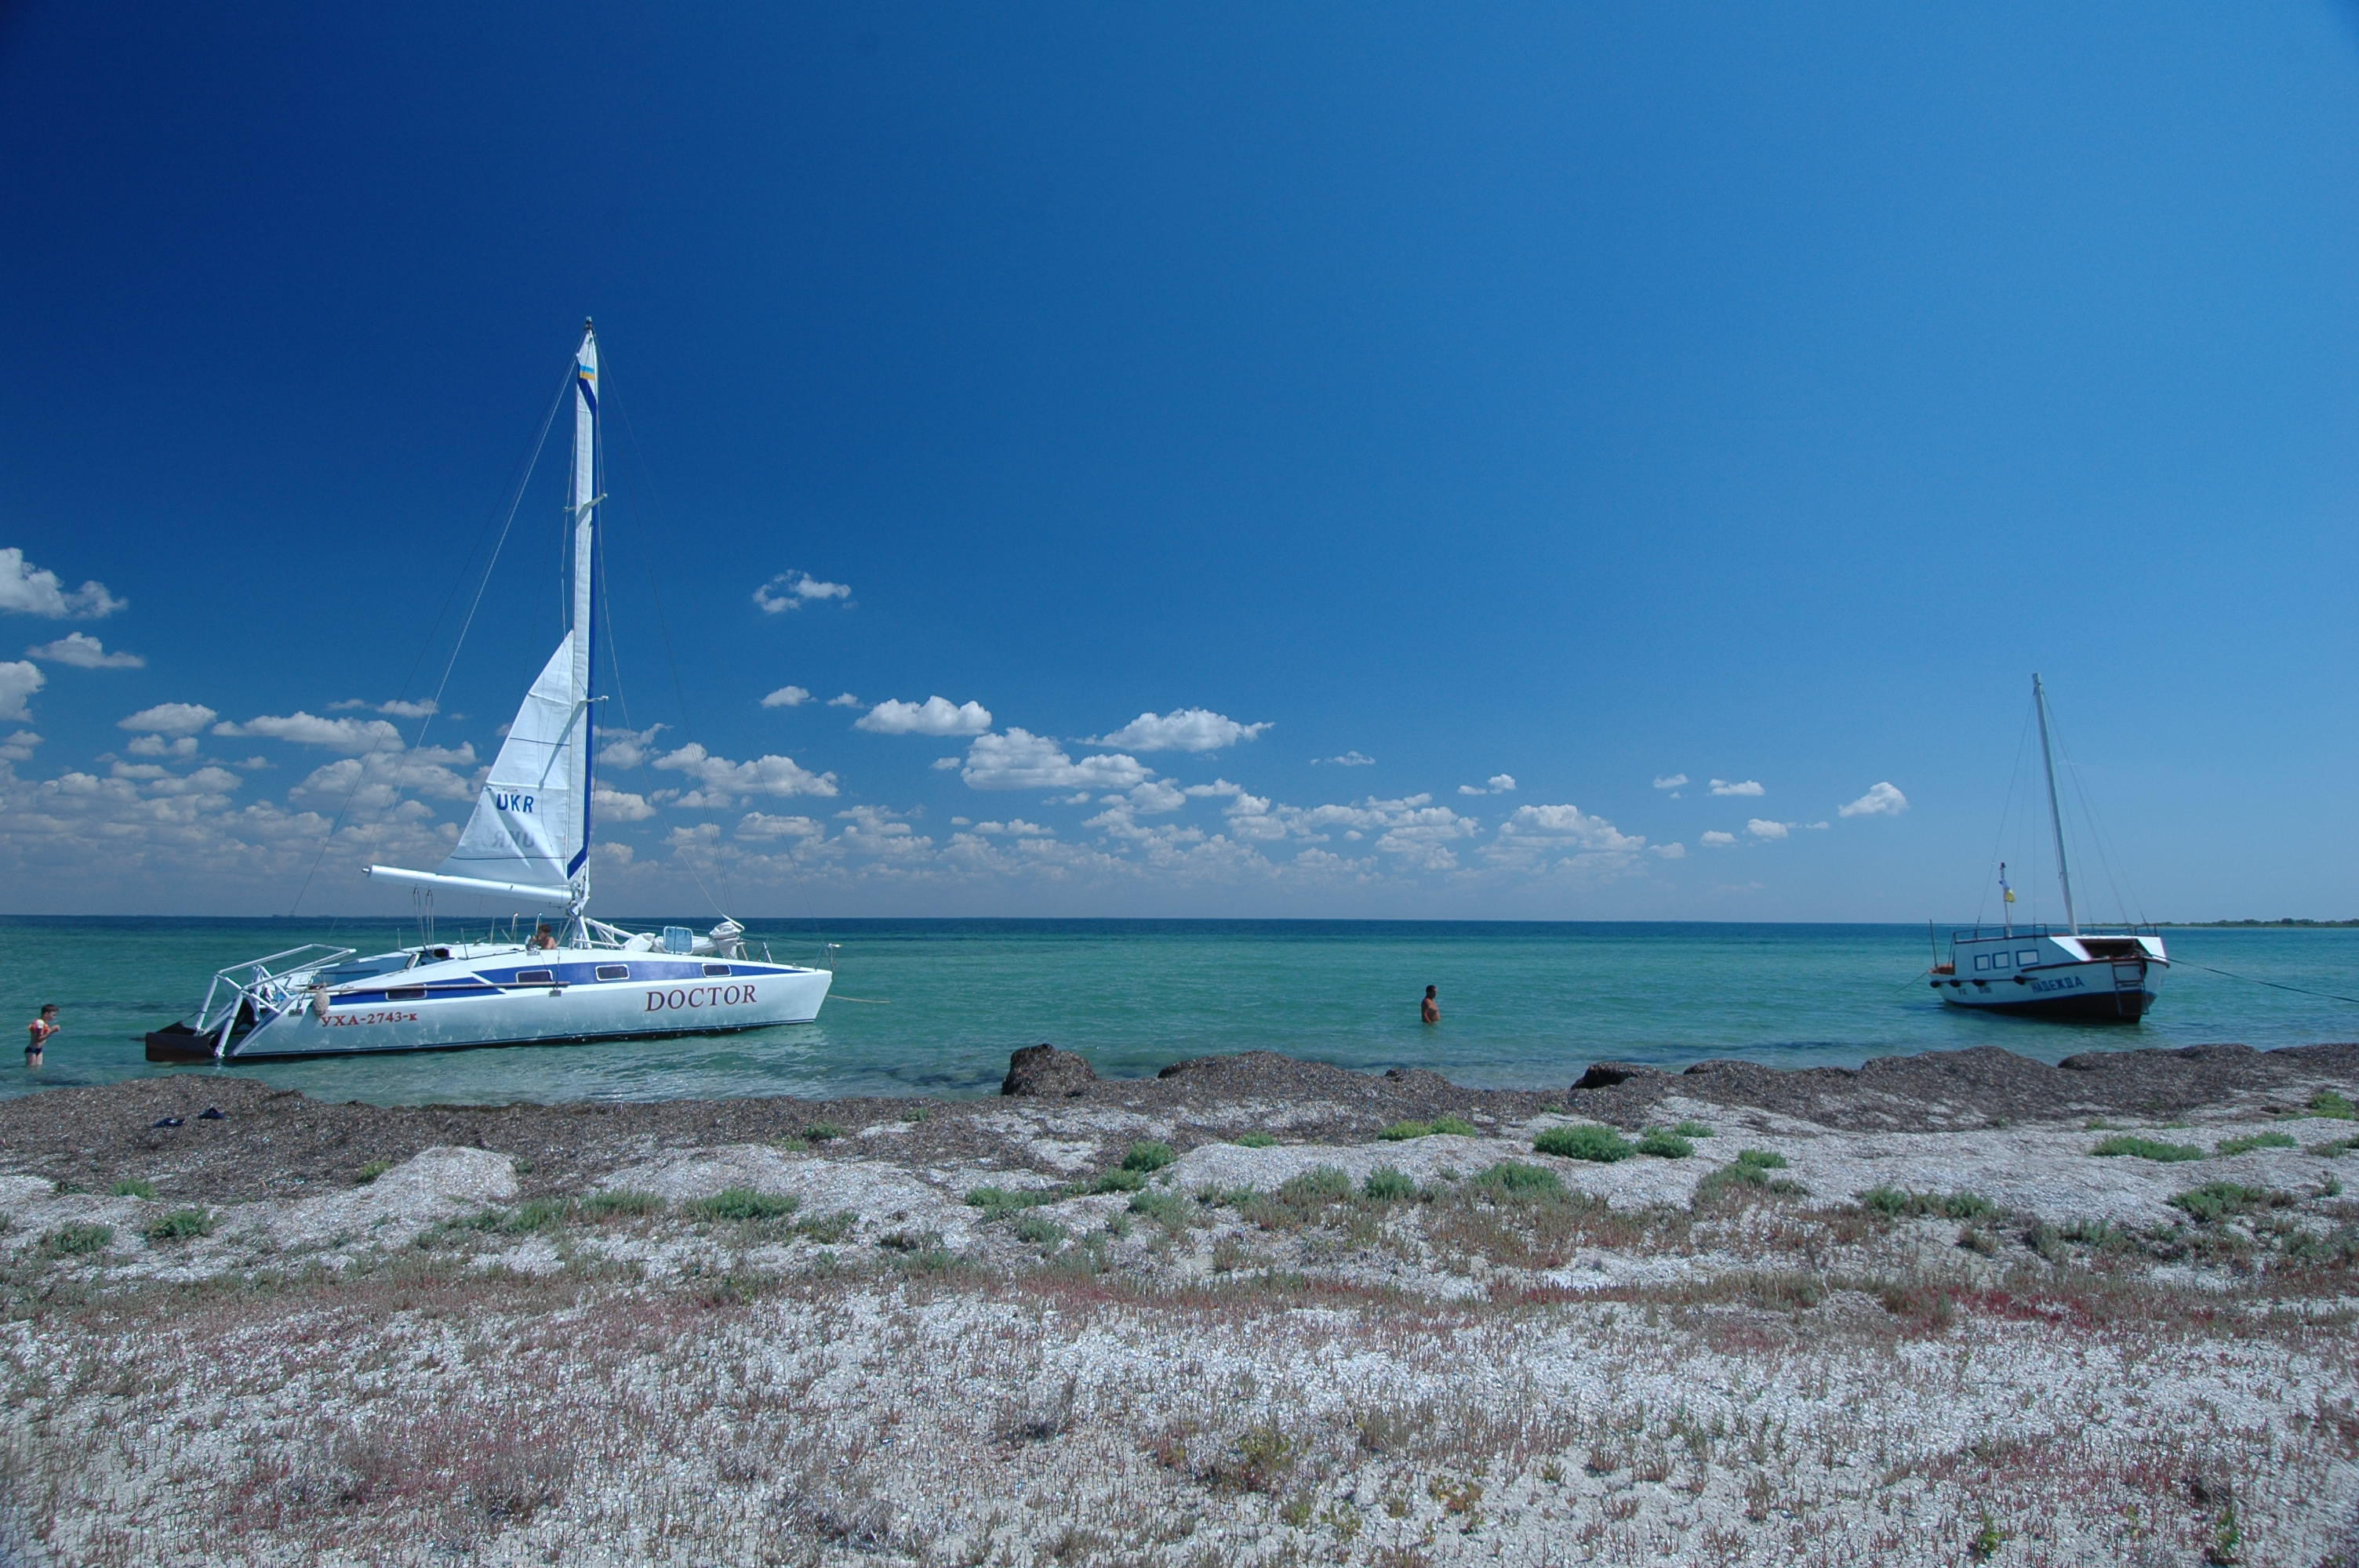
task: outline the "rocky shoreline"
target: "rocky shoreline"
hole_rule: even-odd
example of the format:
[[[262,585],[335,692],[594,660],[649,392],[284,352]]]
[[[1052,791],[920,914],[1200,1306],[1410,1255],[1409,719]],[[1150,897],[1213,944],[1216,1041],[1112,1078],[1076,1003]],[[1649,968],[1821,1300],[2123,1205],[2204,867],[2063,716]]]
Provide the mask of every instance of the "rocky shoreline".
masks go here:
[[[1003,1563],[1883,1562],[2359,1563],[2359,1208],[2343,1188],[2359,1171],[2359,1045],[2096,1053],[2052,1065],[1990,1049],[1794,1072],[1710,1060],[1676,1073],[1601,1062],[1560,1091],[1473,1091],[1429,1072],[1358,1073],[1264,1053],[1190,1059],[1146,1080],[1101,1080],[1071,1052],[1019,1051],[1000,1098],[393,1107],[324,1104],[230,1074],[181,1074],[0,1103],[0,1563]]]

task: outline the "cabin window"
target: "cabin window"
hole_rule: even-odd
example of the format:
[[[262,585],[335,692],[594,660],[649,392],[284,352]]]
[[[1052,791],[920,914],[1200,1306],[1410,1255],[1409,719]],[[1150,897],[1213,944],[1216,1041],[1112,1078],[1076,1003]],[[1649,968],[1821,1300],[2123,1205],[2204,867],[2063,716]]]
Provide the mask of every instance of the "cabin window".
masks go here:
[[[1993,956],[1992,964],[1995,968],[2011,967],[2011,955],[2006,952],[2001,952]]]
[[[403,988],[399,989],[389,989],[386,993],[386,998],[388,1002],[404,1001],[414,1001],[425,1000],[428,993],[424,988]]]
[[[723,964],[704,964],[702,968],[702,974],[707,977],[727,977],[733,973],[730,966]]]
[[[630,972],[628,965],[603,965],[597,967],[595,970],[596,979],[600,980],[625,980],[629,979]]]
[[[542,984],[554,982],[553,971],[547,969],[519,970],[515,978],[517,984]]]
[[[2018,950],[2015,956],[2018,965],[2029,967],[2037,964],[2038,957],[2038,950],[2034,949]]]
[[[1987,970],[1991,966],[1990,957],[1985,954],[1976,956],[1974,959],[1974,968],[1978,970]]]

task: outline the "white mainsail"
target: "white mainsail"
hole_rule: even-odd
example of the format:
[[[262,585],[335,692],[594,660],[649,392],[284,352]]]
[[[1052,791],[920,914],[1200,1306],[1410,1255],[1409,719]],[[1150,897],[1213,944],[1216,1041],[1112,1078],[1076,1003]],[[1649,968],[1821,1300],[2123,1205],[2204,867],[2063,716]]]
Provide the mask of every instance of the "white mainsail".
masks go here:
[[[591,689],[594,650],[593,588],[596,580],[597,438],[597,357],[594,335],[586,325],[572,376],[575,424],[569,499],[573,533],[571,625],[527,693],[494,762],[473,814],[453,851],[432,874],[371,866],[371,876],[518,894],[551,903],[577,903],[582,891],[576,881],[589,856],[594,707]]]

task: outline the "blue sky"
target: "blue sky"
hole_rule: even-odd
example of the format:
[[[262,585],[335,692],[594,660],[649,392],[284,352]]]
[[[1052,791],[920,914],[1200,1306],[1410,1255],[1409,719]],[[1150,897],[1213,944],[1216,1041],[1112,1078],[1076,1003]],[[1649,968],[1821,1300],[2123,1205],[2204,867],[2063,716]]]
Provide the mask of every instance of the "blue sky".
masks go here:
[[[2354,914],[2354,503],[2359,483],[2359,21],[2348,6],[1494,7],[842,7],[163,8],[31,4],[0,17],[0,902],[17,911],[276,913],[341,912],[408,906],[354,867],[438,860],[504,723],[558,633],[557,450],[543,463],[422,744],[412,706],[433,695],[486,541],[587,314],[598,318],[607,386],[615,730],[654,730],[608,760],[599,908],[696,909],[699,874],[738,914],[1100,914],[1897,920],[1972,914],[2001,830],[2033,669],[2043,671],[2139,911],[2155,918]]]

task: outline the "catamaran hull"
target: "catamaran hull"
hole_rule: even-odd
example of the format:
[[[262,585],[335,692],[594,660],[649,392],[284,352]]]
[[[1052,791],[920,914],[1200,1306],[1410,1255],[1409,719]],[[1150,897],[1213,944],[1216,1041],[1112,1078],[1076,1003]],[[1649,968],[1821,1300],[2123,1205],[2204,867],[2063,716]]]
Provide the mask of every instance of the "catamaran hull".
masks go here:
[[[2037,970],[2024,977],[1986,980],[1934,979],[1932,988],[1946,1004],[1972,1010],[2028,1017],[2136,1023],[2155,1005],[2163,971],[2162,966],[2097,963]]]
[[[765,969],[750,973],[742,965],[728,978],[669,982],[625,981],[491,989],[462,995],[378,996],[359,1000],[335,999],[323,1010],[304,1004],[277,1014],[232,1035],[219,1060],[233,1061],[560,1044],[728,1033],[815,1022],[832,979],[832,972],[816,969]],[[147,1037],[150,1060],[214,1059],[213,1041],[178,1027]]]

